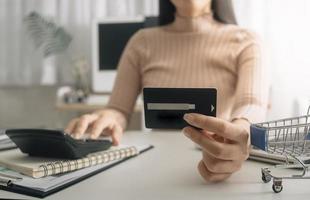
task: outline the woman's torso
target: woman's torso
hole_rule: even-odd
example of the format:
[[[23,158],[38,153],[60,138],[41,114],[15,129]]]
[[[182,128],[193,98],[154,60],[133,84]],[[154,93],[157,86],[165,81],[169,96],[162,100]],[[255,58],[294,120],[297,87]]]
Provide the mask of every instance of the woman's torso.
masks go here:
[[[206,25],[205,29],[191,30],[186,29],[182,31],[178,30],[174,25],[143,30],[140,34],[143,34],[145,45],[144,59],[140,70],[142,87],[166,87],[189,88],[216,88],[218,92],[218,116],[225,119],[229,119],[232,108],[238,77],[237,57],[243,41],[247,35],[244,31],[236,26],[228,25],[224,25],[213,21]],[[184,23],[181,28],[185,28]]]

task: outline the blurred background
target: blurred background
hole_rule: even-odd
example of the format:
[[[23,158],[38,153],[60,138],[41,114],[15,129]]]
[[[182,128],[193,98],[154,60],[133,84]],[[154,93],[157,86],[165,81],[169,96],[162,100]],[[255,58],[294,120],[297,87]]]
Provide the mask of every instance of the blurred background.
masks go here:
[[[92,73],[92,67],[94,63],[93,53],[94,49],[93,42],[93,23],[95,19],[126,18],[141,16],[151,19],[151,26],[155,25],[158,12],[158,0],[0,0],[0,128],[28,127],[45,128],[62,128],[71,118],[104,106],[109,93],[97,93],[91,100],[79,101],[69,105],[62,102],[62,95],[70,90],[62,86],[78,87],[89,95],[93,88]],[[310,103],[310,39],[310,0],[233,0],[236,14],[239,25],[248,28],[257,32],[263,40],[267,60],[271,75],[271,88],[270,107],[268,119],[275,119],[305,114],[307,108]],[[141,129],[143,121],[138,101],[137,108],[130,125],[131,129]],[[46,37],[50,43],[45,46],[41,43]]]

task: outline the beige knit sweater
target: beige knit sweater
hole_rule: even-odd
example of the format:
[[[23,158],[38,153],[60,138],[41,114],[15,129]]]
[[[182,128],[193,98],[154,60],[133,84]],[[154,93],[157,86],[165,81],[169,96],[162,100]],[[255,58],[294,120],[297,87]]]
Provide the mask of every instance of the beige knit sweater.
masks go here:
[[[108,107],[116,109],[124,114],[128,118],[132,111],[137,97],[144,87],[209,88],[207,87],[217,88],[218,92],[217,112],[217,116],[222,119],[231,120],[239,118],[245,118],[251,122],[255,122],[263,120],[265,116],[268,96],[268,87],[265,77],[266,70],[263,68],[260,44],[255,35],[246,30],[234,25],[228,25],[217,22],[212,15],[207,15],[196,18],[183,18],[177,16],[174,22],[168,26],[144,29],[138,32],[131,38],[124,51],[118,67],[118,73],[112,94],[109,102]]]

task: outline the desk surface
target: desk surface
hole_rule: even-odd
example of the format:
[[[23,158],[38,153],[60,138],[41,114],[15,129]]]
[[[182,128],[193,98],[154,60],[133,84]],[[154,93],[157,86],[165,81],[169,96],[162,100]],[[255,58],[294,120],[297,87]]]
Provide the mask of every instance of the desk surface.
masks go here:
[[[283,182],[284,188],[282,192],[278,194],[274,193],[271,188],[271,183],[264,184],[261,180],[260,168],[267,165],[251,161],[246,161],[242,169],[225,182],[214,184],[206,184],[199,175],[197,169],[197,164],[201,157],[201,152],[195,148],[193,144],[180,133],[171,132],[161,133],[154,132],[146,134],[134,132],[126,132],[123,143],[154,144],[155,148],[139,156],[70,187],[44,199],[70,199],[74,200],[97,199],[124,199],[128,200],[145,199],[178,199],[176,200],[189,199],[262,199],[266,200],[273,199],[309,199],[310,193],[310,180],[288,180]],[[9,198],[32,199],[33,198],[0,190],[0,198]]]

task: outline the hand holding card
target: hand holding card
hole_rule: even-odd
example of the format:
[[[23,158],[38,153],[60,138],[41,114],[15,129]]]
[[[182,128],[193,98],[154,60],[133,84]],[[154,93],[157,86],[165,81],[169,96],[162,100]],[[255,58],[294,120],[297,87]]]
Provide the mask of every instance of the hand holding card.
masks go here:
[[[243,119],[239,119],[232,122],[226,121],[221,119],[198,114],[186,114],[184,118],[188,123],[196,127],[198,127],[202,130],[198,130],[191,127],[187,127],[183,129],[184,134],[191,140],[202,148],[203,156],[201,161],[198,166],[199,171],[203,178],[207,181],[215,182],[224,180],[240,169],[244,161],[248,158],[250,149],[249,132],[250,123]]]

